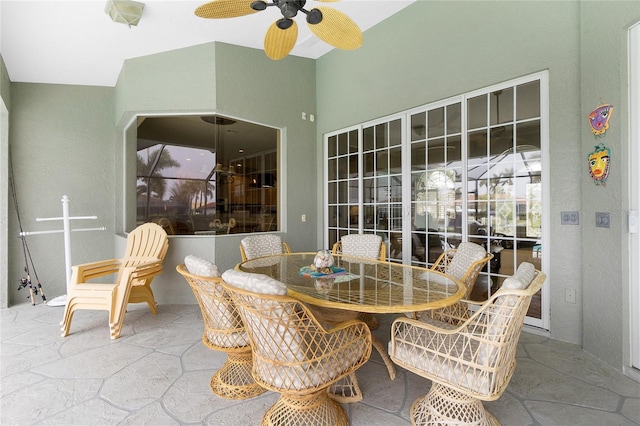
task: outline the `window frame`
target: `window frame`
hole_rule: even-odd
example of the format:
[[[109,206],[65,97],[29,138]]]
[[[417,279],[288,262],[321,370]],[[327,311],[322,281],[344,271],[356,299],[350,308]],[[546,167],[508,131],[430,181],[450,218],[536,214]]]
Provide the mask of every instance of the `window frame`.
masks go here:
[[[175,236],[201,237],[215,235],[220,236],[234,233],[246,234],[264,232],[283,232],[284,216],[283,184],[284,178],[282,169],[284,149],[284,131],[279,128],[236,117],[230,117],[225,114],[225,118],[251,126],[261,126],[271,136],[265,140],[269,147],[260,151],[254,151],[246,153],[230,153],[226,155],[220,150],[221,157],[216,153],[219,149],[217,138],[206,145],[199,143],[175,143],[164,141],[157,141],[159,147],[176,146],[212,151],[217,163],[223,162],[228,163],[241,159],[271,156],[269,172],[273,176],[259,180],[263,182],[270,181],[259,188],[261,192],[267,188],[273,194],[268,197],[260,194],[260,202],[258,206],[243,204],[249,211],[249,217],[239,221],[235,217],[232,221],[232,200],[227,200],[228,209],[223,213],[215,210],[204,230],[196,229],[195,222],[196,206],[189,202],[189,214],[193,219],[188,232],[176,232],[176,228],[167,231]],[[125,186],[124,230],[129,231],[141,221],[152,220],[146,216],[141,219],[138,213],[137,188],[139,180],[137,163],[139,135],[138,128],[142,122],[149,118],[200,118],[204,116],[221,116],[216,113],[139,114],[134,116],[124,131],[125,139]],[[227,192],[225,185],[231,185],[235,178],[241,177],[246,179],[244,172],[225,167],[225,171],[213,173],[215,180],[211,180],[188,177],[171,176],[162,179],[177,181],[193,180],[199,182],[216,182],[216,191]],[[216,209],[223,194],[218,192],[215,196]],[[275,200],[275,204],[267,206],[262,202],[266,199]],[[144,141],[150,144],[156,141],[148,138]],[[258,174],[263,176],[268,170],[261,170]],[[265,161],[261,160],[260,164],[264,167]],[[229,227],[234,221],[236,226]]]

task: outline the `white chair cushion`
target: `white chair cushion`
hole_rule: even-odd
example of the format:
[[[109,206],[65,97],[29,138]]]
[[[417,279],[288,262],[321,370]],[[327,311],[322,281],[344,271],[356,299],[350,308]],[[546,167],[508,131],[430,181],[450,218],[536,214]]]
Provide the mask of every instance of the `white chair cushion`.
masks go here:
[[[270,384],[278,388],[291,390],[292,389],[300,390],[315,387],[323,383],[327,383],[337,377],[350,370],[353,365],[358,363],[363,356],[363,345],[356,342],[342,349],[339,357],[328,357],[317,359],[283,367],[279,367],[275,366],[271,363],[255,363],[255,369],[260,377],[271,377]]]
[[[477,244],[470,242],[461,242],[457,248],[450,262],[446,268],[446,273],[460,279],[465,275],[471,264],[485,257],[487,253],[483,247]]]
[[[248,337],[246,332],[233,333],[229,335],[225,336],[219,334],[211,331],[206,331],[206,337],[210,343],[218,347],[227,348],[232,348],[249,346],[250,344]]]
[[[283,283],[263,274],[257,274],[240,271],[233,269],[229,269],[222,274],[222,279],[227,283],[235,287],[257,293],[276,295],[285,295],[287,292],[286,287]]]
[[[491,343],[496,341],[501,337],[508,322],[511,318],[512,309],[518,301],[518,296],[512,295],[502,295],[496,299],[491,309],[485,314],[490,316],[487,320],[487,328],[486,339],[489,343],[481,343],[479,350],[478,363],[493,363],[497,350],[495,345]],[[534,265],[527,262],[522,262],[518,268],[515,274],[505,279],[500,289],[496,294],[501,294],[500,290],[524,290],[529,286],[535,277],[536,273]]]
[[[193,255],[187,255],[184,260],[185,265],[189,273],[200,276],[207,277],[220,277],[219,271],[216,265],[209,261],[198,257]]]
[[[280,236],[271,234],[265,234],[263,235],[258,235],[245,237],[241,241],[247,259],[252,259],[259,257],[283,253],[283,244]]]
[[[380,255],[380,247],[383,239],[379,236],[374,234],[350,234],[342,237],[341,240],[341,250],[342,254],[347,255],[367,258],[378,259]]]
[[[215,330],[231,330],[242,328],[241,320],[234,307],[230,305],[222,294],[224,290],[220,284],[212,280],[208,280],[200,279],[191,284],[198,287],[197,291],[204,310],[207,317],[205,323],[209,323]],[[238,333],[226,334],[222,334],[209,330],[205,330],[206,337],[211,344],[220,347],[243,347],[249,344],[248,337],[244,331]],[[185,257],[185,265],[189,273],[203,277],[219,278],[220,276],[217,266],[210,262],[192,255]],[[214,296],[209,296],[211,292]]]
[[[535,277],[536,273],[535,267],[533,264],[526,262],[522,262],[518,267],[515,274],[505,279],[500,288],[507,289],[514,289],[518,290],[525,289],[528,287]]]
[[[297,314],[291,310],[289,306],[281,304],[278,300],[263,299],[258,305],[259,309],[269,313],[267,318],[256,315],[251,311],[245,311],[245,327],[249,330],[254,330],[253,337],[256,341],[254,351],[261,353],[267,358],[289,362],[301,362],[305,360],[306,345],[299,331],[296,327],[288,325],[290,316]],[[231,269],[222,273],[222,278],[229,285],[256,293],[274,295],[286,295],[286,286],[282,283],[263,274],[254,274]],[[254,360],[256,371],[260,371],[260,363],[257,356]],[[260,377],[267,378],[272,376],[268,374]],[[290,380],[283,378],[283,382],[290,382]],[[270,363],[266,368],[271,369]],[[269,370],[262,373],[274,372]],[[282,371],[291,371],[286,369]]]
[[[463,339],[455,339],[458,337],[456,333],[448,335],[444,334],[438,337],[443,348],[456,347],[450,352],[457,354],[459,358],[468,362],[463,362],[426,350],[429,341],[434,338],[434,334],[429,330],[416,328],[411,328],[410,335],[396,337],[394,358],[400,362],[412,368],[441,378],[452,383],[459,383],[461,386],[485,395],[489,390],[492,377],[474,366],[473,359],[479,345],[477,340],[467,341]],[[425,316],[419,320],[445,330],[450,330],[456,328],[450,324],[438,321]],[[391,353],[391,342],[388,347]]]

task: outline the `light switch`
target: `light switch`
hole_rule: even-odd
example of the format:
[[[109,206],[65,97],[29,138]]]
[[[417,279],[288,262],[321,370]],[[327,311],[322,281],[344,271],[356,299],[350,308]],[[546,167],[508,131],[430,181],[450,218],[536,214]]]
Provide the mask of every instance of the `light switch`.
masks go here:
[[[629,233],[638,233],[639,223],[638,214],[638,210],[630,210],[629,213],[628,219]]]
[[[596,212],[596,227],[606,228],[610,228],[610,213],[608,212]]]
[[[561,212],[561,224],[564,225],[578,225],[579,223],[579,212],[577,211],[565,211]]]

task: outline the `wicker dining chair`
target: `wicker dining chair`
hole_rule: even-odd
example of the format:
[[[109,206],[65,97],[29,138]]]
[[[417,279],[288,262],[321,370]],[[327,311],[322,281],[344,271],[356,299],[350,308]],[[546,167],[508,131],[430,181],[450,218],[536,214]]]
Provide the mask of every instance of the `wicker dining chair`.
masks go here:
[[[235,270],[228,270],[223,275],[223,285],[231,296],[243,320],[253,351],[253,376],[258,384],[281,395],[277,402],[267,410],[262,419],[262,425],[349,425],[349,420],[343,408],[329,397],[327,389],[332,383],[352,373],[368,360],[371,352],[371,333],[366,324],[357,320],[346,321],[328,330],[324,329],[304,304],[286,295],[287,290],[284,284],[265,275],[247,273]]]
[[[381,237],[375,234],[349,234],[341,237],[341,239],[333,245],[332,250],[333,254],[340,254],[359,257],[378,259],[381,261],[386,261],[386,246],[383,242]]]
[[[176,267],[177,272],[183,276],[193,291],[201,311],[204,323],[204,329],[202,341],[207,348],[227,353],[227,359],[223,365],[211,378],[210,387],[213,393],[224,398],[238,400],[250,398],[263,393],[266,389],[257,384],[251,375],[252,361],[251,347],[241,319],[231,299],[220,283],[222,281],[216,267],[208,261],[191,256],[186,256],[185,263]]]
[[[332,253],[377,260],[386,261],[386,246],[383,242],[381,237],[375,234],[349,234],[341,237],[340,241],[336,242],[332,248]],[[355,372],[342,380],[334,383],[329,390],[331,397],[340,402],[347,403],[361,401],[363,397]],[[313,307],[309,307],[321,322],[331,324],[335,322],[335,318],[344,318],[346,313],[340,309]],[[395,379],[396,374],[394,366],[389,358],[384,346],[373,334],[372,341],[373,346],[378,352],[386,365],[391,379]],[[355,313],[357,319],[364,321],[372,331],[377,329],[380,323],[378,318],[373,313]]]
[[[442,253],[430,269],[448,274],[458,279],[463,282],[467,289],[463,299],[469,298],[479,274],[483,267],[493,258],[493,254],[488,252],[481,245],[471,242],[461,242],[457,248],[450,249]]]
[[[245,261],[259,257],[278,254],[289,253],[291,252],[289,245],[285,242],[283,242],[280,236],[272,234],[262,234],[244,237],[241,241],[240,250],[242,261]]]
[[[396,364],[433,382],[427,394],[415,400],[411,409],[412,423],[416,425],[437,424],[494,425],[499,424],[496,418],[485,410],[481,401],[490,401],[498,399],[506,388],[516,367],[516,348],[525,317],[533,295],[539,291],[545,280],[545,274],[535,270],[531,263],[522,263],[514,275],[506,279],[500,289],[485,302],[465,301],[470,305],[475,305],[478,309],[474,312],[465,310],[462,317],[455,317],[460,311],[455,308],[451,310],[451,318],[446,318],[446,309],[440,309],[441,321],[427,316],[418,320],[399,317],[392,324],[389,354]]]

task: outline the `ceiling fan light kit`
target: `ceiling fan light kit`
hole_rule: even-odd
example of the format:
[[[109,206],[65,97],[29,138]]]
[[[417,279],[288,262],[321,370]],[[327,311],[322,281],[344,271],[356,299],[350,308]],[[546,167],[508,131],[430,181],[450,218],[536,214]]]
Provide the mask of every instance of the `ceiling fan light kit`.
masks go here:
[[[311,31],[319,38],[334,47],[345,50],[353,50],[359,48],[363,42],[363,35],[357,24],[344,13],[332,8],[321,7],[308,10],[303,7],[307,4],[307,0],[274,0],[269,3],[262,0],[214,0],[199,7],[195,10],[196,16],[211,19],[229,18],[242,16],[265,10],[269,7],[275,6],[280,10],[282,17],[272,24],[265,35],[264,46],[265,52],[269,58],[276,60],[286,57],[294,47],[298,37],[298,30],[296,22],[292,19],[300,12],[305,13],[307,23]],[[338,0],[317,0],[321,2],[333,2]]]
[[[128,0],[110,0],[106,2],[105,13],[107,13],[114,22],[126,24],[129,26],[137,26],[141,18],[145,4],[144,3]]]

